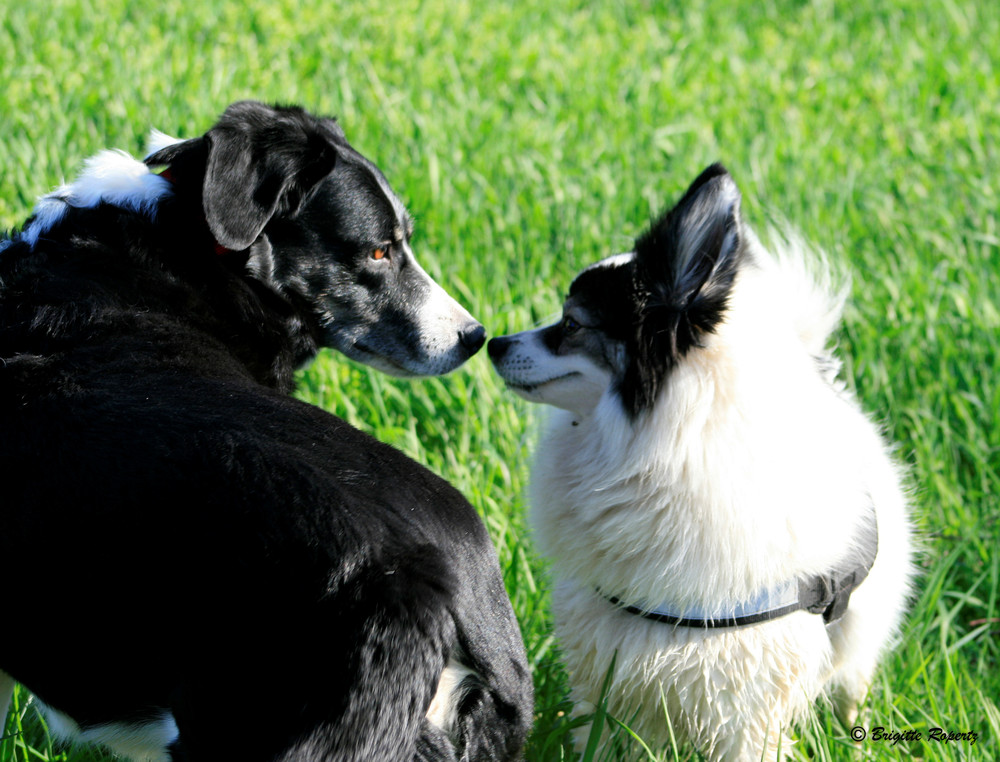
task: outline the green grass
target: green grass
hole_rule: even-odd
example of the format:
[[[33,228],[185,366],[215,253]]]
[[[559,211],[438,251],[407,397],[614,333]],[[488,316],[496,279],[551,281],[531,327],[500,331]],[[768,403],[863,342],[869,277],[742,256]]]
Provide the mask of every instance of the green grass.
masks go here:
[[[840,341],[847,380],[894,440],[911,472],[916,522],[924,538],[920,585],[898,646],[881,667],[869,703],[870,727],[979,732],[977,745],[853,743],[825,708],[799,734],[794,759],[844,759],[993,759],[1000,755],[1000,560],[1000,361],[996,350],[1000,328],[1000,6],[992,0],[831,0],[539,2],[277,0],[253,3],[101,0],[4,1],[0,15],[0,228],[20,225],[39,194],[74,174],[83,158],[106,146],[139,151],[149,126],[187,137],[203,132],[229,101],[246,97],[300,104],[339,116],[353,144],[381,165],[418,220],[416,247],[427,268],[497,335],[530,326],[556,312],[572,272],[605,254],[626,250],[641,227],[710,161],[724,160],[744,191],[747,220],[787,219],[852,272],[854,287]],[[301,375],[301,395],[407,452],[456,484],[484,516],[497,546],[531,659],[537,687],[537,717],[528,760],[568,759],[566,679],[550,629],[545,565],[534,555],[525,520],[526,467],[540,412],[504,392],[482,354],[446,379],[394,381],[328,354]],[[44,609],[45,591],[32,587],[30,570],[6,568],[0,646],[10,650],[39,626],[82,627]],[[20,692],[0,761],[101,759],[100,754],[52,746],[25,692]],[[689,748],[664,752],[663,759],[698,759]]]

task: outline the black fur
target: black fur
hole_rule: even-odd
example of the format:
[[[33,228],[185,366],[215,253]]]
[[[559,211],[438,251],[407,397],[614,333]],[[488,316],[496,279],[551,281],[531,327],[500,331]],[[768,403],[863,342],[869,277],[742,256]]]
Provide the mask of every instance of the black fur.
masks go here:
[[[288,397],[294,369],[331,340],[327,318],[341,286],[360,271],[363,249],[392,238],[396,219],[379,205],[389,203],[364,185],[384,178],[349,147],[334,121],[251,103],[234,105],[208,135],[167,149],[149,161],[169,165],[174,189],[151,215],[106,204],[71,209],[32,246],[19,235],[0,245],[0,490],[0,554],[7,572],[5,606],[25,612],[21,627],[9,621],[0,638],[0,668],[85,728],[141,721],[165,709],[174,715],[180,735],[169,751],[173,760],[314,760],[511,759],[517,757],[531,719],[531,677],[494,551],[478,515],[457,491],[419,465],[319,409]],[[423,717],[448,657],[457,657],[473,670],[452,740]]]

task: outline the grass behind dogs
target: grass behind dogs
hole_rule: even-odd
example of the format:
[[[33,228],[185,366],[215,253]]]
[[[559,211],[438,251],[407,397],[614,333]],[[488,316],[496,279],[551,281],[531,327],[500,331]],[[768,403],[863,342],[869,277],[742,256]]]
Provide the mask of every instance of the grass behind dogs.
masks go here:
[[[601,5],[561,0],[537,4],[394,0],[377,4],[278,0],[254,4],[58,0],[55,4],[8,0],[0,17],[0,228],[21,224],[39,194],[74,174],[83,158],[106,146],[138,151],[149,126],[188,137],[204,131],[228,102],[245,96],[301,104],[340,116],[350,139],[381,166],[418,220],[415,247],[425,266],[497,335],[533,325],[555,313],[573,272],[602,255],[629,248],[633,236],[709,162],[722,159],[742,187],[748,221],[760,230],[772,214],[788,220],[853,274],[853,291],[840,341],[848,383],[883,423],[911,471],[917,523],[926,541],[922,579],[900,643],[878,674],[863,727],[922,731],[921,743],[855,742],[825,708],[797,736],[796,759],[954,759],[990,759],[1000,753],[1000,605],[1000,476],[1000,363],[996,347],[1000,324],[1000,110],[1000,10],[990,2],[778,0],[735,5],[719,0],[657,3],[629,0]],[[301,395],[401,448],[456,484],[482,513],[496,542],[536,674],[537,720],[528,760],[568,760],[569,706],[557,646],[550,635],[545,572],[526,533],[524,490],[538,411],[504,393],[482,354],[446,379],[398,382],[329,355],[302,373]],[[37,627],[128,626],[111,621],[67,622],[49,610],[28,569],[6,569],[0,644],[10,649]],[[0,742],[0,761],[101,759],[98,753],[54,748],[22,691],[19,715],[6,728],[17,736]],[[933,727],[980,733],[976,746],[928,742]],[[665,759],[698,759],[684,748],[655,752]],[[630,755],[642,759],[647,753],[619,730]]]

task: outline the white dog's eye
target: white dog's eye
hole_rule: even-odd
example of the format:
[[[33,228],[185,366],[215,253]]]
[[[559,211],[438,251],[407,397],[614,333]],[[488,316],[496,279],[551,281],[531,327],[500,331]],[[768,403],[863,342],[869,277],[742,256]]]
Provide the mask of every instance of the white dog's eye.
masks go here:
[[[562,329],[564,334],[571,335],[575,333],[583,326],[572,318],[567,316],[562,320]]]

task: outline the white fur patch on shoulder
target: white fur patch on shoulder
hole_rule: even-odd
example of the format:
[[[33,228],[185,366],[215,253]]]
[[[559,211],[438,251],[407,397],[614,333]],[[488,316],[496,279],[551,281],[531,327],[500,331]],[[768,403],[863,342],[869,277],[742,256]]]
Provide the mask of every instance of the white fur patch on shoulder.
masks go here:
[[[70,207],[89,208],[105,203],[138,212],[153,213],[160,199],[171,192],[170,182],[151,171],[144,163],[121,150],[105,150],[86,160],[82,174],[71,184],[62,186],[40,198],[33,213],[33,219],[21,238],[31,246],[35,245],[40,237],[60,222]]]
[[[146,152],[146,158],[163,149],[178,143],[184,142],[183,139],[172,137],[155,128],[151,130],[147,139]]]
[[[31,223],[21,236],[24,241],[33,247],[41,235],[59,223],[69,208],[68,199],[69,187],[64,185],[51,193],[40,198],[33,212],[33,219]]]
[[[103,202],[138,211],[155,208],[155,204],[170,188],[170,184],[164,179],[152,173],[146,165],[123,151],[103,151],[86,161],[84,171],[73,185],[69,187],[68,201],[72,206],[91,207]]]

